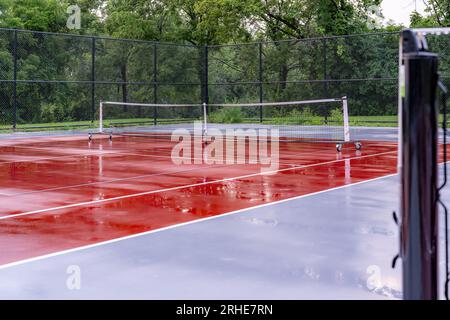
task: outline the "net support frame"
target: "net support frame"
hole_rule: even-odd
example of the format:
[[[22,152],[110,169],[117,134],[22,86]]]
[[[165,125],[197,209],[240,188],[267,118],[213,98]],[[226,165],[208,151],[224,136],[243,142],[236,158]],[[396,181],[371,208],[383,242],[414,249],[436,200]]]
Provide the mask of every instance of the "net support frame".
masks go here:
[[[105,132],[104,127],[104,110],[106,105],[115,106],[120,106],[143,107],[150,107],[154,108],[163,107],[170,108],[175,107],[173,108],[182,107],[197,107],[201,106],[205,110],[202,112],[206,112],[206,108],[205,104],[165,104],[143,103],[122,102],[106,101],[100,101],[99,106],[99,123],[97,131],[89,134],[110,134],[109,132]],[[202,116],[205,117],[205,114]]]
[[[346,102],[347,98],[348,97],[344,96],[340,98],[315,99],[313,100],[287,101],[283,102],[275,102],[253,103],[247,103],[225,104],[208,104],[208,106],[215,107],[241,107],[274,106],[281,106],[298,105],[313,104],[322,103],[341,102],[345,100]]]
[[[89,134],[103,134],[112,136],[113,132],[105,132],[105,123],[104,119],[106,106],[120,106],[143,107],[151,107],[153,108],[164,107],[168,108],[173,107],[175,108],[180,107],[202,107],[202,127],[203,125],[202,135],[205,139],[207,135],[209,123],[208,118],[208,107],[215,107],[229,108],[236,107],[272,107],[295,106],[312,104],[331,103],[341,102],[343,120],[342,131],[342,140],[335,141],[340,144],[355,142],[351,140],[350,131],[348,105],[348,100],[346,96],[343,96],[339,98],[333,98],[319,99],[295,101],[277,102],[253,103],[219,104],[209,104],[205,102],[201,104],[165,104],[143,103],[127,102],[105,101],[100,101],[99,106],[99,123],[97,131]]]
[[[292,106],[314,104],[327,103],[340,102],[342,103],[343,125],[343,137],[342,141],[337,142],[342,143],[360,142],[351,140],[349,119],[348,104],[348,100],[347,96],[343,96],[339,98],[333,98],[317,99],[296,101],[278,102],[252,103],[221,104],[209,104],[206,106],[213,107],[221,107],[225,108],[242,107],[267,107],[274,106],[272,107],[283,106]],[[205,117],[207,116],[205,112]]]
[[[348,143],[349,141],[350,143],[350,130],[349,121],[348,104],[348,100],[346,96],[344,96],[343,98],[342,96],[343,110],[344,129],[344,142]]]
[[[204,102],[202,106],[203,112],[203,135],[204,137],[207,136],[208,132],[208,106],[206,102]]]
[[[99,107],[99,128],[98,133],[103,133],[103,108],[104,106],[102,101],[101,100]]]

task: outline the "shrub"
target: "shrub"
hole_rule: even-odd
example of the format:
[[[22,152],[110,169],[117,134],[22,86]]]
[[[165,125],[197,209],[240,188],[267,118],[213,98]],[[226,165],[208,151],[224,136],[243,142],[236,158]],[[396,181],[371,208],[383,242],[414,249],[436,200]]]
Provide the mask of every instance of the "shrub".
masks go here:
[[[41,106],[41,121],[49,123],[54,122],[60,122],[70,120],[66,118],[69,110],[65,110],[65,107],[61,105],[57,104],[53,104],[49,103],[51,104],[45,104]]]
[[[209,116],[209,121],[213,123],[242,123],[243,119],[243,116],[240,108],[234,107],[230,108],[223,108],[219,110],[212,112]]]

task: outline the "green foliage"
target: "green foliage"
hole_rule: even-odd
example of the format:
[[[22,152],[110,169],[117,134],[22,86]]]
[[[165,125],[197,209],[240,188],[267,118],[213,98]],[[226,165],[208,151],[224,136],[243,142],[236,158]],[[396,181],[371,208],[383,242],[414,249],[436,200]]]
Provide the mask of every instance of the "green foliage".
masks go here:
[[[54,0],[0,0],[0,6],[2,13],[0,17],[0,26],[5,27],[12,27],[22,29],[27,29],[41,31],[52,31],[56,32],[61,30],[61,26],[65,24],[65,8],[67,8],[67,2]]]
[[[242,123],[243,121],[243,116],[242,112],[240,108],[223,108],[213,112],[209,115],[209,121],[212,123]]]
[[[229,101],[242,102],[259,100],[259,56],[262,56],[263,97],[265,101],[301,100],[348,95],[350,115],[396,115],[398,34],[371,34],[367,35],[321,39],[306,39],[315,36],[350,34],[367,32],[367,9],[371,4],[379,5],[381,0],[171,0],[158,1],[138,0],[76,0],[82,11],[82,30],[69,32],[84,34],[104,34],[113,37],[164,41],[187,44],[192,46],[156,45],[150,42],[119,41],[104,39],[96,39],[95,76],[97,81],[95,103],[100,99],[168,103],[196,103],[203,100],[201,92],[204,86],[203,45],[228,44],[258,40],[276,41],[235,46],[209,46],[209,100],[216,103]],[[17,87],[19,123],[31,123],[88,120],[91,116],[92,39],[23,32],[18,32],[17,76],[20,81]],[[0,0],[0,27],[57,32],[66,32],[67,7],[75,2],[68,0]],[[0,80],[7,80],[0,83],[0,123],[10,123],[12,118],[13,32],[0,30]],[[411,18],[412,26],[436,26],[449,24],[448,0],[431,0],[424,16],[414,13]],[[299,123],[322,121],[321,117],[307,109],[296,109],[288,112],[274,109],[264,115],[269,121]],[[249,108],[244,110],[222,109],[211,114],[212,119],[224,123],[237,123],[259,118],[259,111]],[[444,75],[450,75],[450,43],[447,37],[430,38],[430,47],[441,55],[440,72]],[[186,110],[158,110],[161,118],[186,118],[197,117],[201,114]],[[114,117],[127,118],[136,115],[127,110],[121,110]],[[158,84],[156,95],[152,83],[155,70]],[[389,25],[384,30],[398,31],[401,26]],[[152,110],[140,116],[152,118]],[[157,66],[152,65],[156,54]]]
[[[107,1],[105,9],[105,17],[104,23],[107,33],[115,37],[144,40],[175,41],[180,40],[173,37],[179,21],[177,16],[171,13],[166,2],[138,0],[134,1],[118,0],[116,1]]]
[[[310,108],[307,107],[300,110],[295,109],[289,112],[286,121],[289,124],[298,124],[296,125],[308,124],[313,118],[313,114],[310,109]]]
[[[41,107],[41,113],[40,118],[39,120],[43,122],[49,122],[47,123],[55,122],[70,121],[71,119],[69,115],[70,115],[70,110],[64,106],[60,104],[43,104]]]
[[[445,27],[450,25],[450,0],[429,0],[425,2],[426,7],[425,14],[422,15],[416,12],[411,15],[411,27]]]
[[[332,109],[330,113],[330,118],[334,121],[343,121],[343,114],[341,109]]]
[[[318,29],[319,33],[325,35],[342,35],[366,32],[368,31],[367,26],[367,17],[368,7],[372,5],[379,5],[382,0],[364,1],[352,1],[318,0],[316,9]]]
[[[68,0],[0,0],[0,27],[23,29],[39,31],[56,32],[68,32],[66,25],[68,16],[67,12],[67,8],[74,3]],[[82,30],[71,32],[88,34],[97,33],[101,27],[96,12],[101,5],[102,1],[98,0],[79,0],[76,4],[80,7],[82,15]]]
[[[251,14],[244,1],[234,0],[175,0],[157,1],[137,0],[133,1],[117,0],[117,1],[107,1],[105,25],[109,34],[118,37],[149,40],[178,41],[184,41],[195,45],[227,43],[233,40],[248,40],[251,34],[244,28],[243,20]]]
[[[306,124],[310,122],[314,118],[313,114],[309,108],[302,108],[301,110],[297,109],[288,110],[285,108],[275,107],[271,107],[271,109],[267,111],[264,118],[264,122],[276,125],[297,125]]]
[[[183,1],[175,0],[173,3],[175,11],[181,8],[181,13],[185,13],[188,18],[187,22],[182,24],[185,29],[184,38],[192,43],[199,44],[207,44],[211,45],[218,44],[227,43],[231,41],[237,41],[248,40],[250,37],[249,31],[244,28],[243,21],[251,13],[246,6],[246,1],[236,0],[193,0]]]

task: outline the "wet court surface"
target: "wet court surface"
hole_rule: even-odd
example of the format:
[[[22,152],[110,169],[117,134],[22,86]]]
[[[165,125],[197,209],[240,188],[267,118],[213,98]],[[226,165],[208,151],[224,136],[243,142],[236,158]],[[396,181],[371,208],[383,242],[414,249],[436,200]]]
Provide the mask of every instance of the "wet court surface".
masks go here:
[[[208,298],[289,299],[314,298],[400,298],[400,271],[390,269],[391,260],[398,251],[398,234],[391,214],[398,204],[395,142],[365,141],[361,152],[348,147],[339,155],[333,147],[314,144],[280,144],[279,167],[271,174],[261,174],[261,165],[235,164],[196,164],[176,166],[169,159],[172,144],[160,142],[149,147],[145,143],[126,138],[115,139],[111,144],[107,139],[98,139],[89,145],[84,137],[69,136],[34,139],[0,139],[0,231],[0,298],[129,298],[148,299]],[[81,290],[69,290],[66,285],[69,266],[78,266],[83,274]],[[375,275],[377,279],[376,289],[372,290]]]

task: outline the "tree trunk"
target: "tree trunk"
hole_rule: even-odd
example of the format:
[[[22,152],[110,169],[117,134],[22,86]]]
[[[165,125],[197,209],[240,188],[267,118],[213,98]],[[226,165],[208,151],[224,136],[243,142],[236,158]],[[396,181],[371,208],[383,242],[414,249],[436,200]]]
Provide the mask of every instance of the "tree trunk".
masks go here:
[[[281,92],[282,94],[286,88],[286,83],[288,75],[288,67],[286,63],[284,62],[283,62],[280,67],[279,74],[279,84]]]

